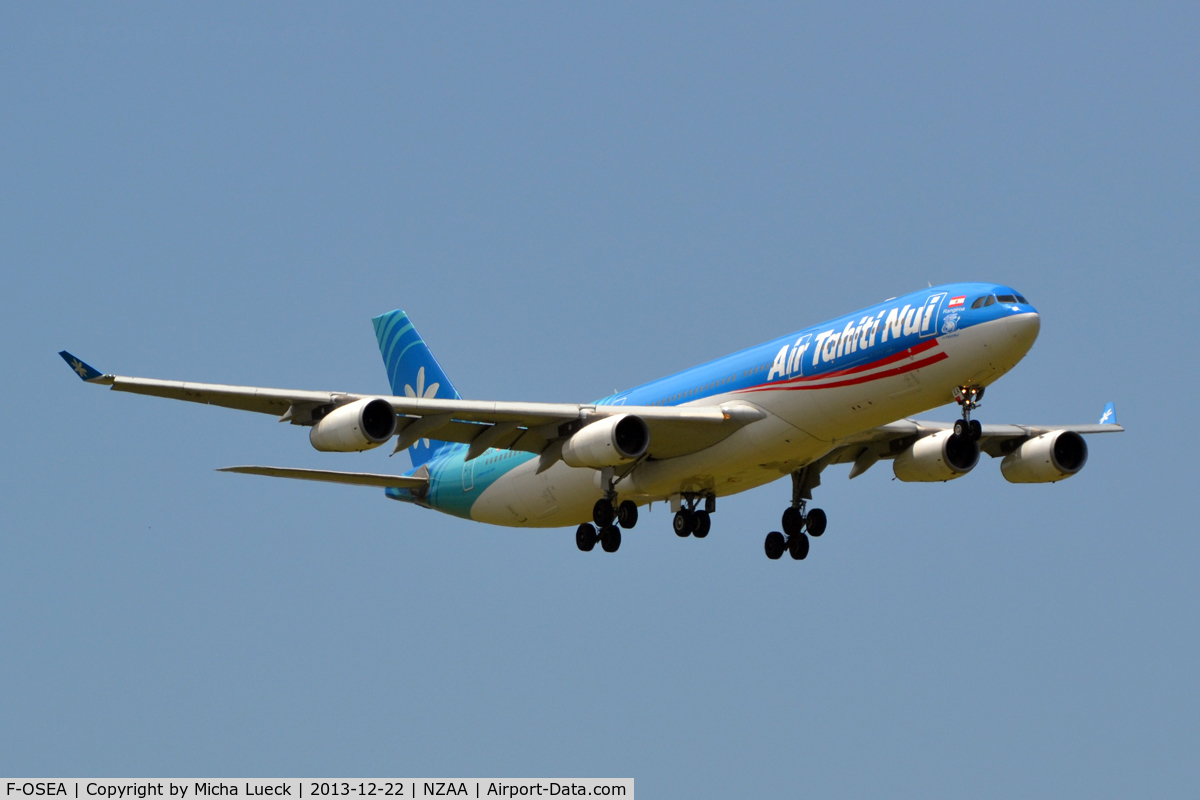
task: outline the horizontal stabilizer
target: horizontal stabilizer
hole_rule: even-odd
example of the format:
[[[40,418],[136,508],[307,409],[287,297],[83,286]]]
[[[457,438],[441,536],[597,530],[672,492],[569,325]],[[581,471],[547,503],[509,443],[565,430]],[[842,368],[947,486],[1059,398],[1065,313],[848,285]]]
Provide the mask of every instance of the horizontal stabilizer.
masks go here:
[[[217,471],[326,482],[387,488],[422,489],[428,486],[428,478],[365,473],[344,472],[321,470],[271,467],[267,466],[237,466],[218,469]]]

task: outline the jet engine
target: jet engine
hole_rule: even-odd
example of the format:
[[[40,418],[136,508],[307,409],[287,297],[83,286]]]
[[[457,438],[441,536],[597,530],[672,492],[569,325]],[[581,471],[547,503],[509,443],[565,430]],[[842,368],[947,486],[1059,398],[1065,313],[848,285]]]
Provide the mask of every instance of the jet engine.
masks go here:
[[[1072,431],[1061,430],[1050,432],[1025,441],[1014,451],[1006,456],[1001,463],[1002,474],[1010,483],[1034,483],[1055,482],[1069,477],[1079,472],[1087,462],[1087,446],[1082,436]]]
[[[310,430],[310,442],[316,450],[326,452],[358,452],[377,447],[390,439],[397,427],[396,413],[389,402],[381,398],[365,398],[337,407],[325,414]]]
[[[647,450],[650,438],[649,429],[645,421],[636,415],[624,414],[605,418],[582,428],[563,443],[562,451],[563,461],[573,467],[601,468],[630,462],[642,456]]]
[[[944,430],[918,440],[909,448],[895,458],[893,465],[894,474],[898,479],[908,482],[919,481],[923,482],[946,481],[960,477],[973,469],[978,462],[980,453],[978,443],[972,438],[955,435],[952,430]]]

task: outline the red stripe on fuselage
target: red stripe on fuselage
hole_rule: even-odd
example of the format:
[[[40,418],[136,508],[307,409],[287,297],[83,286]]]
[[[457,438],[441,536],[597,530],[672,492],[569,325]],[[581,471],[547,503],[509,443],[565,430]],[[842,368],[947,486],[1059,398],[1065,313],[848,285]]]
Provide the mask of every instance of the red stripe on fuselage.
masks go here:
[[[789,391],[802,390],[810,390],[839,387],[854,385],[901,374],[945,360],[949,356],[944,352],[939,352],[919,361],[881,372],[826,384],[779,387]],[[768,384],[761,387],[765,389],[775,388]]]
[[[784,387],[795,383],[810,382],[863,372],[885,366],[909,357],[915,356],[937,346],[938,340],[932,339],[920,343],[903,351],[867,364],[812,376],[799,376],[773,385]]]
[[[921,360],[880,372],[839,381],[814,385],[799,385],[794,381],[785,383],[765,384],[741,390],[739,392],[753,392],[775,390],[795,391],[800,390],[815,390],[841,387],[860,384],[901,374],[945,360],[949,356],[944,352],[939,352]],[[834,374],[848,374],[852,370],[847,370]],[[895,361],[894,357],[886,360],[886,362]],[[908,353],[899,354],[907,358]],[[827,375],[819,377],[830,377]]]

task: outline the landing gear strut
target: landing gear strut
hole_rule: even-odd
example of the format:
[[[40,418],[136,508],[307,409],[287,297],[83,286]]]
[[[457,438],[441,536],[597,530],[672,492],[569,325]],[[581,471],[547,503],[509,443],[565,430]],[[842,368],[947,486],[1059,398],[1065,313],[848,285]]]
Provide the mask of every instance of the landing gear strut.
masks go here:
[[[705,538],[709,533],[711,526],[711,515],[715,510],[715,494],[707,494],[704,498],[704,508],[699,510],[700,495],[696,493],[683,493],[682,498],[683,507],[675,515],[673,521],[673,529],[677,536],[684,538],[692,534],[699,539]]]
[[[615,522],[625,529],[632,529],[638,521],[638,510],[636,504],[629,500],[621,501],[618,506],[618,497],[614,487],[619,476],[612,475],[610,470],[606,470],[604,475],[606,487],[605,495],[594,504],[593,511],[593,521],[598,528],[612,527]]]
[[[794,560],[804,560],[809,553],[810,537],[819,537],[824,533],[827,523],[825,512],[818,508],[806,510],[806,502],[811,499],[811,490],[820,484],[819,474],[824,465],[814,464],[792,473],[793,492],[791,505],[784,511],[781,521],[783,532],[773,531],[768,534],[764,543],[764,548],[767,558],[778,560],[786,550]]]
[[[960,386],[953,390],[954,399],[960,406],[962,410],[962,418],[954,423],[954,435],[978,441],[982,435],[982,427],[979,421],[971,419],[971,412],[979,406],[985,391],[985,387]]]

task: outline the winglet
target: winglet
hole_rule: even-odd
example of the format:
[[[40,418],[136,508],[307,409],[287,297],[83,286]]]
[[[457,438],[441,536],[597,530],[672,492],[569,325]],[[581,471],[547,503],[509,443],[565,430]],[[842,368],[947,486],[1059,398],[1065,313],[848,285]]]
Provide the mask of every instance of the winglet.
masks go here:
[[[87,382],[105,384],[109,384],[113,383],[113,376],[105,375],[65,350],[58,353],[64,360],[81,379]]]
[[[1104,408],[1102,416],[1099,420],[1099,424],[1118,424],[1115,409],[1115,404],[1112,402],[1108,402]]]

